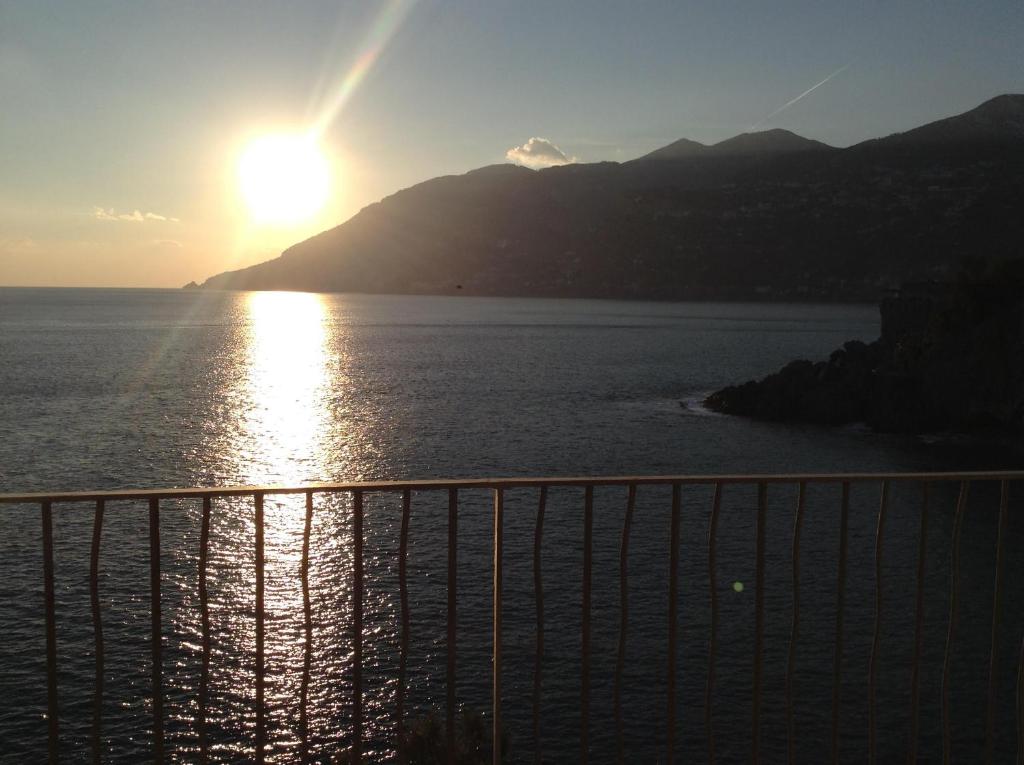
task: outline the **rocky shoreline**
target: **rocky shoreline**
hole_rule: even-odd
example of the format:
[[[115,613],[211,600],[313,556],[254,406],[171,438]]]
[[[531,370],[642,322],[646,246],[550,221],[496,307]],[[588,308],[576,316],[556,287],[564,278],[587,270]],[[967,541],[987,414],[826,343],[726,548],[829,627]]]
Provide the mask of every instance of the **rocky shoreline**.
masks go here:
[[[880,306],[882,325],[881,338],[869,344],[853,340],[831,354],[827,361],[795,360],[771,376],[718,390],[705,399],[705,406],[718,412],[768,420],[805,422],[832,425],[862,422],[879,432],[914,433],[992,430],[1016,432],[1024,430],[1024,261],[1012,261],[976,266],[954,283],[909,283],[884,299]]]

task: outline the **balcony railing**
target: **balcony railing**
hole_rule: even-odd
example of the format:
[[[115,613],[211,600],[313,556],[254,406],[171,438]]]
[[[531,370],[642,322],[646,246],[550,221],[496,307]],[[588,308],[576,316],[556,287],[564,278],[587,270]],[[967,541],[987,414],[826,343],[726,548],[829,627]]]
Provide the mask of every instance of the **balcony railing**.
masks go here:
[[[395,732],[402,733],[406,720],[407,660],[411,630],[407,572],[410,518],[415,493],[447,494],[447,603],[445,729],[448,757],[454,758],[456,733],[457,597],[458,530],[460,494],[489,491],[493,502],[492,666],[490,710],[494,763],[502,762],[503,550],[507,492],[534,489],[533,588],[536,621],[532,687],[533,752],[536,763],[542,759],[540,733],[544,683],[545,611],[541,560],[549,489],[580,491],[583,516],[580,625],[579,762],[586,763],[591,756],[592,601],[595,488],[618,487],[625,489],[625,510],[619,545],[619,631],[613,686],[615,757],[623,762],[630,744],[623,720],[622,697],[630,623],[629,596],[630,536],[638,494],[660,485],[667,496],[668,597],[663,614],[666,642],[663,760],[670,763],[679,759],[677,734],[680,549],[684,486],[705,485],[711,497],[705,533],[710,620],[704,698],[703,737],[711,762],[716,758],[713,701],[720,662],[719,589],[716,543],[723,495],[742,485],[756,491],[752,673],[750,680],[750,758],[756,762],[762,755],[764,692],[766,530],[770,487],[789,484],[797,496],[792,518],[789,633],[784,690],[785,743],[789,761],[796,761],[797,723],[794,714],[794,676],[799,671],[798,641],[801,625],[801,536],[810,488],[834,487],[836,500],[835,615],[832,651],[830,752],[820,760],[839,761],[843,681],[851,485],[878,489],[874,528],[874,623],[867,672],[867,760],[877,762],[879,665],[886,585],[882,563],[892,487],[909,484],[919,488],[915,611],[913,615],[912,658],[905,755],[908,762],[917,762],[920,735],[922,653],[930,499],[939,484],[957,490],[949,543],[949,607],[941,671],[942,760],[952,759],[954,717],[951,711],[958,618],[961,602],[961,536],[970,489],[981,484],[998,493],[994,578],[988,597],[992,602],[983,757],[992,762],[995,749],[1007,528],[1011,484],[1024,480],[1024,472],[967,472],[809,475],[643,476],[587,478],[525,478],[322,483],[304,485],[12,494],[0,495],[0,504],[37,506],[41,514],[45,625],[48,749],[51,762],[58,761],[60,733],[53,518],[55,505],[94,503],[89,579],[94,640],[95,678],[91,745],[94,761],[101,761],[104,688],[104,639],[99,587],[99,560],[104,513],[113,502],[148,506],[150,650],[151,751],[155,762],[166,758],[160,538],[162,503],[185,499],[202,505],[197,587],[201,613],[202,659],[195,724],[201,761],[211,756],[206,724],[211,655],[210,610],[207,582],[211,512],[224,498],[251,498],[255,529],[255,761],[263,762],[268,749],[265,646],[266,639],[264,501],[270,495],[299,495],[306,499],[300,570],[306,652],[299,700],[301,760],[311,761],[306,715],[311,669],[310,531],[319,496],[342,493],[351,498],[353,546],[351,633],[351,762],[361,761],[364,745],[363,649],[364,645],[364,497],[381,493],[402,499],[397,579],[400,592],[400,648],[394,714]],[[1022,641],[1015,682],[1018,762],[1022,759],[1024,645]]]

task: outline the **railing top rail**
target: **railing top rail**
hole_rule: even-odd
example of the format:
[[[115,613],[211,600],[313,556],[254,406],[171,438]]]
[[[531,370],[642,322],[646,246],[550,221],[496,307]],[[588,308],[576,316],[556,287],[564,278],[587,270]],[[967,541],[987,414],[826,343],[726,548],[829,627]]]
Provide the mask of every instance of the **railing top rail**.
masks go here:
[[[330,482],[316,482],[292,485],[253,485],[151,489],[92,490],[88,491],[58,492],[0,493],[0,504],[55,503],[161,499],[199,499],[209,497],[226,497],[362,491],[372,492],[425,491],[447,489],[505,489],[551,487],[699,484],[817,483],[868,482],[888,480],[919,482],[1024,480],[1024,471],[968,471],[964,472],[847,473],[690,475],[559,477],[518,477]]]

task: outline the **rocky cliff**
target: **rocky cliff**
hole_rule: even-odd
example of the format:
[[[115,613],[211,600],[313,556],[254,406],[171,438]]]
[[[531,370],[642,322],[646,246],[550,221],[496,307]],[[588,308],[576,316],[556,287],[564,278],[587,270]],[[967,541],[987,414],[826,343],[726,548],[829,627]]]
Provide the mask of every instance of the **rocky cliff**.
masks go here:
[[[981,429],[1024,430],[1024,260],[977,266],[953,283],[907,284],[881,302],[882,336],[871,344],[853,341],[832,353],[828,361],[794,361],[772,376],[719,390],[707,398],[706,405],[720,412],[764,419],[800,421],[834,425],[860,421],[884,432],[972,431]]]

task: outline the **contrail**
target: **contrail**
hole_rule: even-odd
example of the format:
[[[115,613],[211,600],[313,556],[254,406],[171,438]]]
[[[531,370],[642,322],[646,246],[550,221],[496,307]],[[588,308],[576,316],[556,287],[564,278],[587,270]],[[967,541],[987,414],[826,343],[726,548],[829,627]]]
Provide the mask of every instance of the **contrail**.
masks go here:
[[[748,132],[752,131],[772,118],[790,107],[844,71],[849,68],[850,64],[846,64],[833,72],[825,78],[786,103],[776,109],[768,115],[752,125],[748,128]]]

